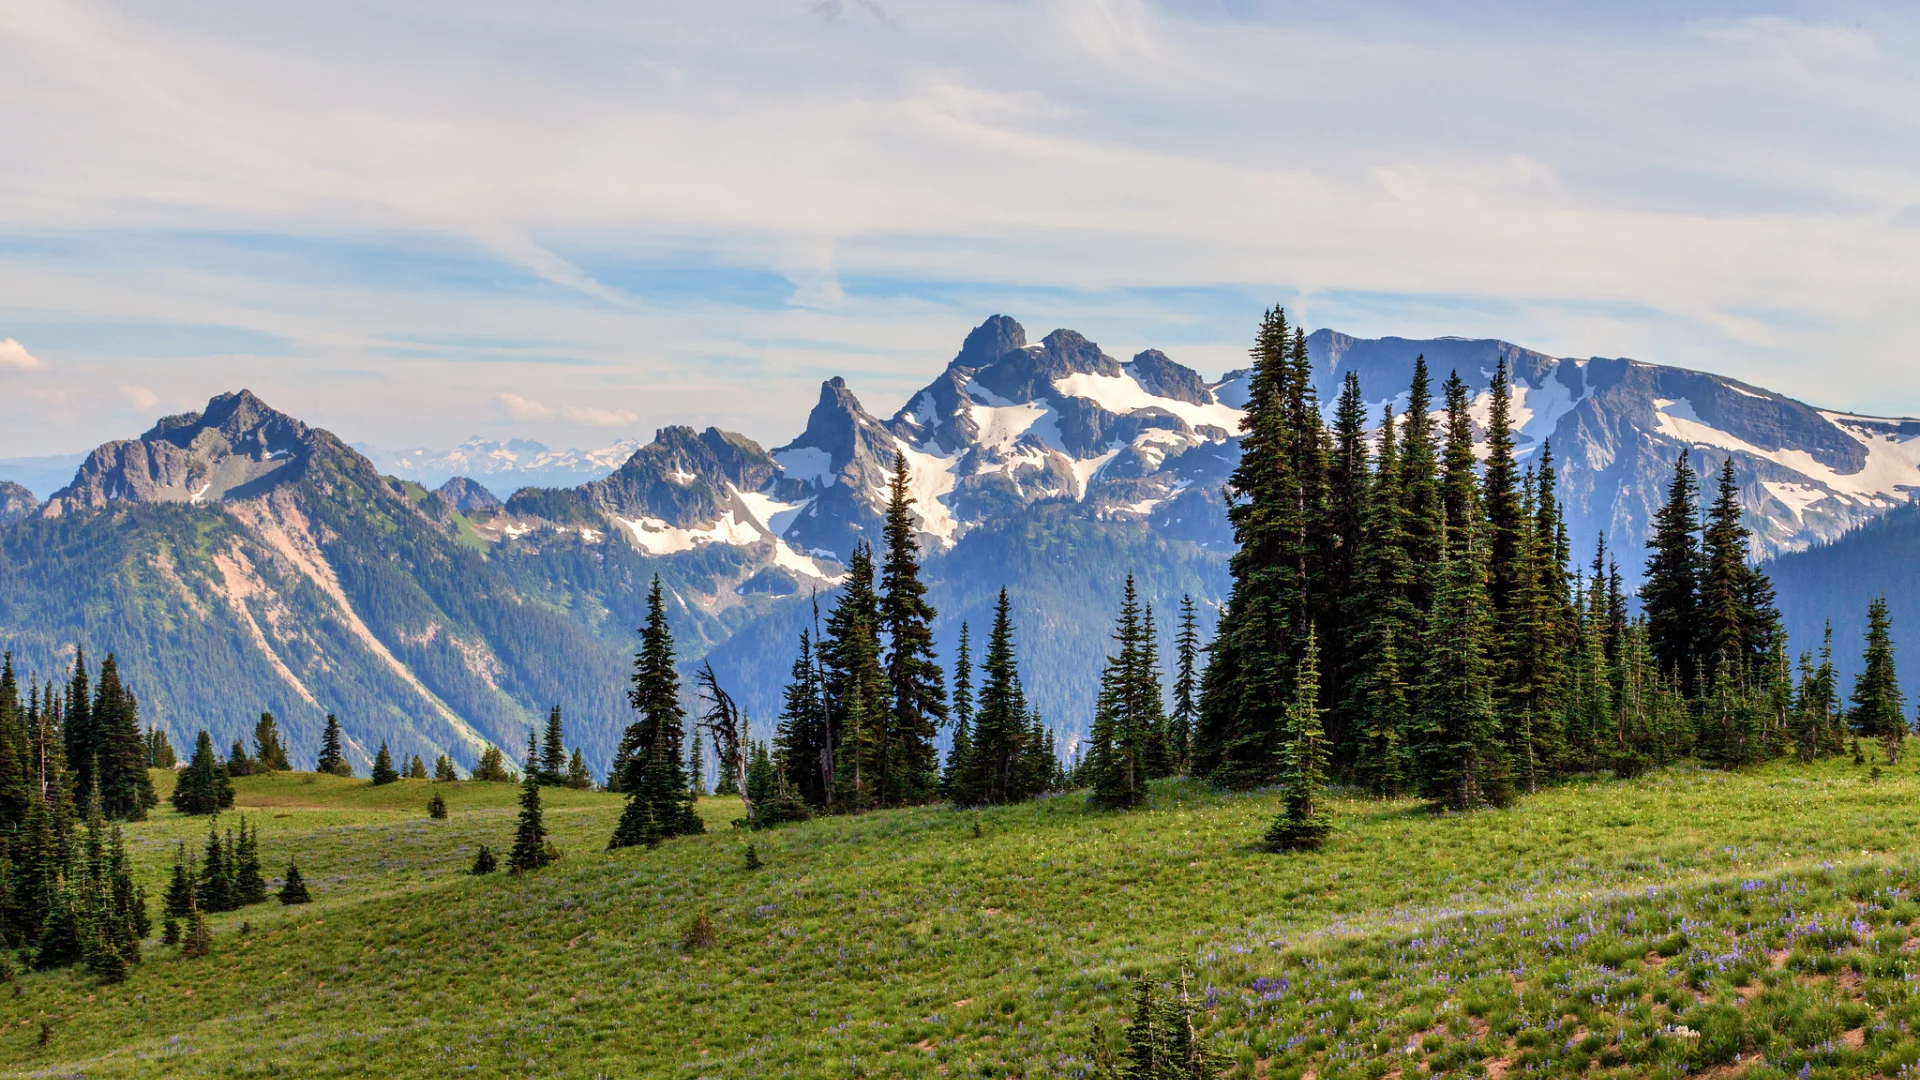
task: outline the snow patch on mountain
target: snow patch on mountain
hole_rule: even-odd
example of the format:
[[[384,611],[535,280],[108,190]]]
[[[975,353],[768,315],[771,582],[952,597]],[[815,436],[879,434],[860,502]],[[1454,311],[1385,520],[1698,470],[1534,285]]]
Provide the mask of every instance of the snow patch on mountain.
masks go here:
[[[1153,394],[1140,385],[1131,373],[1112,376],[1082,373],[1074,373],[1052,381],[1053,388],[1062,395],[1088,399],[1112,414],[1125,415],[1144,409],[1154,408],[1169,412],[1193,426],[1212,425],[1232,433],[1237,432],[1243,411],[1223,404],[1195,404]]]

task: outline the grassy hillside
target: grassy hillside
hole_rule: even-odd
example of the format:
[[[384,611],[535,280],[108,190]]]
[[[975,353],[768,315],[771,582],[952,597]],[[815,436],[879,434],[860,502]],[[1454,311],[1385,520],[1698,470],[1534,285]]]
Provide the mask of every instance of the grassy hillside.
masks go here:
[[[476,844],[509,842],[516,789],[506,785],[447,785],[451,819],[426,818],[427,782],[386,786],[296,774],[236,782],[270,870],[296,854],[317,901],[305,909],[264,905],[216,918],[214,955],[189,962],[154,944],[126,984],[103,988],[72,972],[21,976],[17,995],[0,992],[0,1060],[12,1075],[907,1077],[1084,1075],[1091,1022],[1113,1029],[1132,976],[1190,980],[1213,1044],[1243,1077],[1414,1076],[1418,1071],[1672,1076],[1717,1066],[1723,1075],[1891,1075],[1920,1059],[1916,900],[1920,779],[1906,766],[1878,780],[1838,762],[1733,775],[1686,770],[1546,792],[1509,811],[1434,817],[1406,803],[1339,802],[1331,845],[1318,855],[1272,856],[1251,846],[1276,808],[1270,793],[1226,797],[1183,783],[1157,788],[1151,809],[1128,815],[1088,814],[1076,795],[977,814],[934,807],[812,822],[752,836],[766,866],[744,870],[746,835],[725,826],[738,804],[703,800],[711,833],[647,851],[601,852],[620,805],[613,795],[548,790],[549,821],[567,858],[533,877],[464,877]],[[156,891],[176,840],[203,841],[207,822],[164,813],[130,830],[151,891]],[[720,932],[713,948],[683,947],[682,926],[704,909]]]

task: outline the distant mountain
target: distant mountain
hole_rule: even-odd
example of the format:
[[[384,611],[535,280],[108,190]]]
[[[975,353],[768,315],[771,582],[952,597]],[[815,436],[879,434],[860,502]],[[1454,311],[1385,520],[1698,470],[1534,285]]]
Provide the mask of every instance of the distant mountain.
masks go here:
[[[1896,508],[1830,542],[1776,558],[1764,566],[1775,584],[1784,622],[1796,650],[1819,648],[1825,623],[1832,621],[1835,665],[1848,677],[1842,684],[1843,693],[1851,690],[1851,675],[1861,669],[1867,609],[1873,599],[1883,596],[1888,600],[1898,664],[1909,706],[1920,703],[1920,571],[1920,504]]]
[[[360,442],[352,447],[367,457],[381,472],[435,489],[457,475],[475,480],[503,501],[521,487],[571,487],[612,474],[641,444],[629,438],[595,450],[553,450],[536,441],[520,439],[488,440],[477,436],[448,451],[419,448],[388,450]]]
[[[34,514],[39,509],[39,502],[31,491],[16,483],[0,480],[0,526],[8,525]]]
[[[530,482],[561,458],[535,443],[470,441],[454,453],[372,459],[241,391],[90,453],[45,504],[0,491],[0,514],[24,518],[0,529],[0,635],[33,671],[55,672],[74,644],[117,650],[148,715],[184,740],[204,724],[225,744],[268,707],[287,722],[297,754],[312,752],[326,712],[338,712],[363,762],[383,739],[401,754],[447,752],[466,764],[489,742],[519,753],[526,726],[558,702],[591,763],[602,768],[625,721],[624,680],[651,575],[666,583],[683,662],[711,661],[764,734],[774,721],[797,635],[828,602],[855,544],[875,541],[896,455],[907,461],[942,655],[950,657],[961,620],[984,628],[999,587],[1011,591],[1027,691],[1070,746],[1090,718],[1095,675],[1124,573],[1133,570],[1167,637],[1178,597],[1191,593],[1211,612],[1227,591],[1224,484],[1236,461],[1246,372],[1211,380],[1154,349],[1120,361],[1070,329],[1030,342],[1019,322],[997,315],[977,327],[931,382],[889,418],[870,414],[842,378],[825,382],[799,436],[770,450],[737,433],[669,425],[645,445],[578,456],[590,477],[558,484]],[[1533,464],[1550,438],[1580,552],[1604,532],[1628,577],[1638,577],[1648,519],[1683,446],[1704,472],[1734,457],[1762,552],[1786,552],[1848,534],[1907,501],[1920,479],[1920,423],[1827,412],[1723,377],[1625,360],[1553,358],[1499,341],[1358,339],[1323,330],[1308,338],[1318,387],[1328,406],[1351,371],[1374,406],[1403,403],[1415,356],[1426,355],[1436,384],[1458,369],[1485,420],[1486,388],[1501,358],[1512,367],[1521,458]]]
[[[80,453],[8,458],[0,458],[0,480],[14,483],[27,489],[39,499],[44,499],[67,484],[73,476],[75,470],[89,454]]]

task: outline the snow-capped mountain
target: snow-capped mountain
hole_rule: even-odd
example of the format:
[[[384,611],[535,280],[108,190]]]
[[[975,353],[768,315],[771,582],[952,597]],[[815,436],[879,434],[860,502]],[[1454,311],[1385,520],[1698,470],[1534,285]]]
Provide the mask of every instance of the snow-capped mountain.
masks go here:
[[[393,450],[358,442],[352,447],[370,459],[385,474],[436,488],[455,476],[463,476],[481,483],[502,500],[521,487],[570,487],[610,475],[642,445],[637,439],[624,439],[596,450],[553,450],[539,442],[525,439],[489,440],[476,436],[449,450],[434,450],[421,447]]]

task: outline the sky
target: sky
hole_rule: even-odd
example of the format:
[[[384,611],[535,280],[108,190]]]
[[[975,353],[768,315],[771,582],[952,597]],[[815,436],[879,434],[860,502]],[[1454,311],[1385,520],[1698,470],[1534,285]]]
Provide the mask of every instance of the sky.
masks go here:
[[[996,311],[1021,319],[1032,337],[1068,325],[1120,357],[1154,346],[1212,376],[1240,364],[1261,310],[1278,303],[1306,325],[1362,335],[1498,337],[1561,356],[1623,356],[1726,373],[1822,406],[1920,416],[1920,17],[1911,4],[1685,4],[1260,2],[807,0],[563,3],[0,0],[0,457],[79,451],[243,385],[301,419],[382,447],[448,446],[474,435],[594,448],[671,423],[714,424],[777,446],[799,432],[822,379],[843,374],[872,412],[888,414],[951,359],[968,329]]]

